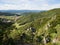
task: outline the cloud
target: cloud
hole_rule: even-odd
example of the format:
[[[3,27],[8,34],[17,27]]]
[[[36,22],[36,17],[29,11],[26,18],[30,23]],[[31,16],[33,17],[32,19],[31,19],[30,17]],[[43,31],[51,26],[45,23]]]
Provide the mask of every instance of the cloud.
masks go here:
[[[60,7],[60,3],[58,4],[55,3],[55,4],[50,3],[56,1],[54,0],[4,0],[6,1],[2,0],[0,2],[0,10],[9,10],[7,9],[12,10],[47,10],[55,8],[59,8]]]

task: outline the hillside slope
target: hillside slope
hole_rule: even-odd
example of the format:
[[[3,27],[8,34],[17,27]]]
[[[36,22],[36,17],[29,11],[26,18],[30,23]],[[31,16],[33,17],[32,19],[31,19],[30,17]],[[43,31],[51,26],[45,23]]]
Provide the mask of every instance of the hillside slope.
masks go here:
[[[17,18],[16,22],[9,24],[11,23],[6,24],[2,23],[5,25],[1,25],[0,23],[0,33],[1,31],[0,36],[0,40],[1,38],[0,44],[3,45],[1,44],[6,45],[55,45],[53,44],[58,45],[60,45],[60,8],[58,9],[54,9],[42,12],[38,13],[30,13],[23,15],[18,19]]]

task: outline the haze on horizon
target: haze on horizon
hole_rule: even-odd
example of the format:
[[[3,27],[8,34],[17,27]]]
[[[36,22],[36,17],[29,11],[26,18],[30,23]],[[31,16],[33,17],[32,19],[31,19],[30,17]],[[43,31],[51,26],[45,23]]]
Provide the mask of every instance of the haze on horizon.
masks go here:
[[[0,0],[0,10],[47,10],[55,8],[60,8],[60,0]]]

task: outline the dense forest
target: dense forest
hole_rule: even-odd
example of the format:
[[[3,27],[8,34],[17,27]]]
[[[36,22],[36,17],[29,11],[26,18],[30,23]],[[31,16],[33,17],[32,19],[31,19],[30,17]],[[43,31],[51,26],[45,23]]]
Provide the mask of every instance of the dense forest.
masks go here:
[[[16,15],[12,16],[7,16],[5,13],[5,16],[0,15],[0,45],[60,45],[60,8],[55,8],[57,9],[54,9],[46,11],[45,11],[34,13],[29,12],[31,13],[25,13],[19,16],[14,16]]]

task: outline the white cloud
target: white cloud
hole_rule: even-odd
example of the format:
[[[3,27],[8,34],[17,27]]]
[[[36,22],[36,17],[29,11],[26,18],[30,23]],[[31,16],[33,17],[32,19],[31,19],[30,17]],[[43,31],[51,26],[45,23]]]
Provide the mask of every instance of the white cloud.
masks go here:
[[[31,5],[27,4],[18,5],[6,4],[2,4],[4,5],[0,5],[0,10],[9,10],[7,9],[16,10],[20,10],[27,9],[25,10],[29,9],[28,10],[33,8]]]
[[[8,5],[8,4],[0,5],[0,10],[16,9],[17,8],[16,5]],[[16,8],[15,7],[16,7]]]
[[[25,10],[23,9],[28,10],[47,10],[55,8],[59,8],[60,6],[60,4],[49,5],[49,2],[47,2],[51,0],[5,0],[6,1],[2,0],[0,1],[6,4],[0,4],[0,10],[9,10],[7,9],[16,10]],[[52,0],[53,1],[55,0]]]

